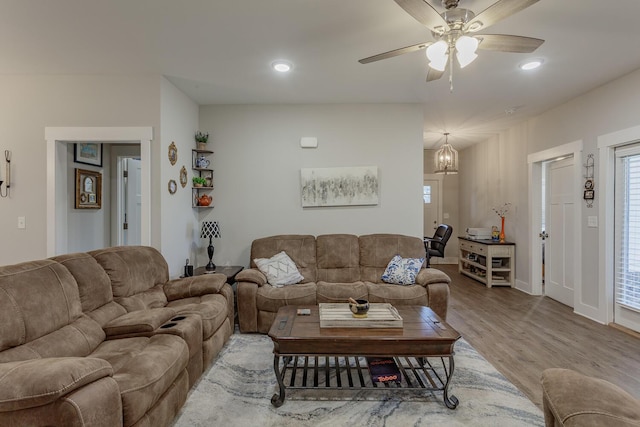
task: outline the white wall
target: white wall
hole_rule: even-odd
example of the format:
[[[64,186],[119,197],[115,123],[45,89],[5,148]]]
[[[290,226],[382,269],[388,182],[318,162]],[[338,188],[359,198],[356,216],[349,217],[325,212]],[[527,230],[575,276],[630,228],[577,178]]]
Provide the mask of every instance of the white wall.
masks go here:
[[[421,198],[423,157],[422,128],[423,112],[421,106],[405,104],[353,105],[269,105],[203,106],[200,110],[200,129],[211,133],[210,143],[215,153],[212,157],[215,184],[214,209],[207,211],[201,219],[220,221],[222,238],[214,240],[216,264],[249,265],[250,244],[255,238],[278,234],[309,234],[344,233],[361,234],[384,232],[421,236],[423,215]],[[380,186],[379,206],[315,208],[302,208],[300,197],[300,169],[314,167],[378,166]],[[301,149],[299,143],[302,136],[318,137],[318,149]],[[206,245],[203,241],[198,261],[200,266],[206,263]]]
[[[594,154],[596,161],[596,178],[599,170],[597,144],[598,136],[618,130],[640,125],[640,70],[600,87],[508,130],[484,143],[467,148],[460,153],[461,170],[460,175],[460,193],[461,224],[491,225],[498,222],[490,207],[506,201],[514,203],[514,210],[507,215],[506,235],[508,240],[514,240],[517,245],[517,281],[527,282],[529,276],[528,189],[527,155],[580,140],[584,143],[582,157],[575,162],[582,170],[588,154]],[[575,285],[580,288],[582,300],[575,307],[576,312],[584,314],[592,308],[600,313],[595,320],[606,323],[606,299],[600,291],[606,284],[598,282],[600,260],[598,258],[599,241],[597,228],[587,228],[586,216],[597,216],[601,189],[597,180],[595,184],[596,195],[593,208],[587,208],[580,195],[576,195],[581,207],[582,249],[582,282]]]
[[[195,148],[194,134],[198,128],[198,106],[183,93],[167,80],[163,78],[161,88],[161,141],[159,165],[161,171],[159,182],[153,186],[159,188],[161,196],[161,207],[159,211],[162,232],[160,236],[160,249],[168,263],[171,277],[176,277],[183,273],[186,258],[194,259],[197,249],[194,245],[194,237],[198,227],[198,214],[197,209],[192,208],[192,184],[191,179],[193,175],[191,159],[191,150]],[[168,156],[168,147],[174,141],[178,151],[178,158],[175,165],[171,165]],[[186,187],[182,187],[180,183],[180,170],[184,165],[188,172],[188,181]],[[168,183],[171,179],[176,180],[178,190],[171,196],[168,191]]]
[[[12,153],[12,179],[11,198],[0,198],[0,232],[4,243],[0,248],[0,265],[9,264],[46,257],[46,208],[46,150],[43,130],[48,126],[153,126],[154,132],[160,127],[160,76],[38,76],[25,76],[0,76],[0,118],[0,154],[9,149]],[[159,156],[155,140],[152,145],[152,177],[156,172]],[[160,232],[159,223],[152,218],[152,245]],[[26,216],[26,229],[17,229],[17,216]],[[0,161],[0,174],[4,180],[4,161]]]

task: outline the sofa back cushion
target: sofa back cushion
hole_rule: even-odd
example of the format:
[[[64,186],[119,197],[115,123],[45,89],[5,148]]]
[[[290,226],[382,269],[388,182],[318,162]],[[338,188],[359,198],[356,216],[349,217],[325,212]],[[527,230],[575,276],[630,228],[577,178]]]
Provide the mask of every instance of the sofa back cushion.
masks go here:
[[[82,313],[81,304],[77,285],[73,277],[65,267],[52,260],[39,260],[7,266],[0,267],[0,351],[25,344],[58,330],[70,324],[80,317]]]
[[[127,313],[123,307],[113,301],[113,294],[110,279],[106,272],[90,254],[86,253],[72,253],[58,256],[51,258],[63,265],[69,270],[74,277],[77,283],[83,312],[103,326],[113,319]]]
[[[315,237],[310,235],[278,235],[274,236],[257,239],[252,242],[250,267],[257,268],[254,258],[270,258],[283,250],[295,263],[298,270],[304,277],[301,283],[314,282],[317,280],[316,261],[316,246]]]
[[[399,255],[404,258],[425,258],[425,250],[423,240],[419,238],[397,234],[373,234],[369,235],[364,235],[359,237],[360,254],[360,280],[376,283],[382,283],[381,277],[385,270],[389,262],[395,255]]]
[[[316,240],[317,262],[317,280],[322,281],[336,283],[351,283],[360,280],[360,267],[359,263],[360,257],[359,241],[357,235],[343,234],[330,234],[317,236]]]
[[[165,284],[169,280],[168,266],[163,256],[155,248],[143,246],[118,246],[89,252],[108,275],[110,280],[114,299],[120,303],[123,298],[134,296],[141,293],[151,292],[155,295],[147,300],[155,301],[160,298],[159,304],[166,305],[166,298],[162,295],[158,295],[152,289],[158,289],[157,285]]]

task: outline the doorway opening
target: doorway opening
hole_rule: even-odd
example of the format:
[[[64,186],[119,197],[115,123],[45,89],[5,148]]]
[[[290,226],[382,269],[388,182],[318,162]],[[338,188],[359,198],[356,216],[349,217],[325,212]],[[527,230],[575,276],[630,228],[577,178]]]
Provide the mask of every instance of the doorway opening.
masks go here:
[[[68,144],[79,142],[96,142],[112,144],[139,144],[141,166],[140,179],[141,183],[140,200],[141,219],[140,224],[140,241],[142,245],[151,245],[151,231],[150,202],[151,198],[150,183],[150,149],[152,137],[152,127],[78,127],[69,128],[49,127],[44,129],[47,148],[47,201],[46,252],[48,257],[68,253],[68,230],[69,226],[66,220],[70,207],[69,200],[72,200],[73,192],[68,185],[69,179]]]

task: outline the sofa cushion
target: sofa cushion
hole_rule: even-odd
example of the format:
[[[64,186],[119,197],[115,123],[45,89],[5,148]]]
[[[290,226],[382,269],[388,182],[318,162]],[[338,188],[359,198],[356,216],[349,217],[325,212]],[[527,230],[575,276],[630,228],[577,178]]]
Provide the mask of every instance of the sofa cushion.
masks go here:
[[[83,312],[87,313],[113,301],[113,294],[109,277],[105,271],[89,253],[74,253],[70,254],[62,255],[51,258],[63,265],[71,272],[77,283]]]
[[[167,307],[175,310],[176,314],[198,314],[202,321],[203,340],[207,340],[216,332],[228,317],[228,304],[227,300],[223,294],[207,294],[199,297],[184,298],[170,302]]]
[[[259,311],[277,312],[280,307],[291,305],[316,305],[316,283],[305,283],[292,286],[288,286],[280,288],[276,288],[268,284],[258,288],[256,296],[256,306]]]
[[[254,261],[259,270],[267,277],[268,283],[275,287],[279,287],[298,283],[305,278],[299,273],[299,272],[295,264],[289,256],[283,251],[282,251],[270,258],[256,258]]]
[[[82,314],[81,305],[77,285],[73,277],[65,267],[52,260],[40,260],[0,267],[0,351],[27,343],[50,333],[70,324]]]
[[[426,258],[403,258],[399,255],[395,255],[391,260],[387,266],[381,278],[384,282],[393,284],[406,285],[416,284],[416,278]]]
[[[425,252],[423,240],[416,237],[393,234],[372,234],[359,237],[360,253],[360,280],[368,282],[377,283],[382,282],[381,278],[390,260],[396,255],[406,258],[420,258],[425,256]]]
[[[250,268],[258,268],[254,261],[255,258],[269,258],[282,251],[285,251],[289,257],[293,260],[303,277],[302,283],[317,281],[316,258],[316,244],[315,237],[311,235],[278,235],[269,237],[257,239],[252,242],[251,249]]]
[[[169,279],[168,266],[163,256],[155,248],[143,246],[118,246],[89,252],[106,272],[110,279],[114,298],[123,298],[143,292],[157,285],[166,283]]]
[[[103,359],[110,363],[114,370],[113,378],[118,384],[121,394],[123,410],[123,426],[130,426],[142,418],[160,399],[169,389],[179,376],[185,371],[189,357],[187,344],[180,338],[172,335],[161,334],[150,337],[127,338],[105,341],[90,356]]]
[[[54,401],[59,398],[94,381],[113,374],[113,370],[110,364],[100,358],[71,357],[67,358],[52,358],[21,361],[0,364],[0,412],[13,411],[44,405]]]
[[[156,330],[165,323],[175,316],[176,312],[170,308],[156,308],[158,309],[138,310],[134,311],[114,319],[103,326],[105,332],[107,337],[131,334],[150,334]]]
[[[317,281],[334,282],[355,282],[360,279],[359,262],[359,244],[357,236],[349,234],[330,234],[317,236],[316,240],[317,254]]]
[[[167,298],[164,292],[164,287],[161,283],[148,289],[129,296],[116,298],[115,301],[122,306],[129,312],[140,310],[161,308],[167,305]]]
[[[369,303],[382,303],[386,302],[395,305],[418,305],[429,306],[429,298],[425,287],[420,285],[414,285],[400,286],[393,284],[366,282],[369,293]]]
[[[360,281],[343,283],[332,283],[321,281],[317,283],[317,303],[330,303],[347,302],[349,298],[358,299],[368,299],[368,289],[365,283]]]

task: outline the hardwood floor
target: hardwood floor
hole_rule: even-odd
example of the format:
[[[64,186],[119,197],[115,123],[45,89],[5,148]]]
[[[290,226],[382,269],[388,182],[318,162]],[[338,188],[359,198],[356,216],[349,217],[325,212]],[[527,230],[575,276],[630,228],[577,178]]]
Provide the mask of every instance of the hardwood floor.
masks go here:
[[[540,380],[543,369],[554,367],[569,368],[587,375],[605,379],[619,386],[640,399],[640,338],[626,333],[613,327],[602,325],[574,313],[571,308],[546,297],[529,295],[515,289],[504,287],[487,288],[482,284],[458,273],[456,265],[433,265],[452,277],[450,288],[451,295],[447,320],[471,345],[538,406],[542,408]]]

